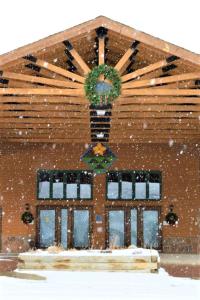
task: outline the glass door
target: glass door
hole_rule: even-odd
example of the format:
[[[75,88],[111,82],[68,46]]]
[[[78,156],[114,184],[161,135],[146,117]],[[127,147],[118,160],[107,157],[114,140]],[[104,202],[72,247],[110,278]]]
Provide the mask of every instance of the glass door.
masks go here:
[[[90,213],[89,209],[66,208],[56,207],[57,208],[52,207],[40,207],[38,210],[38,216],[37,231],[38,229],[37,240],[38,246],[42,248],[47,248],[55,244],[60,245],[65,249],[72,248],[85,249],[89,248],[90,244]]]
[[[89,248],[89,210],[85,210],[84,209],[80,210],[74,210],[73,227],[73,247],[76,248],[81,248],[85,249]]]
[[[130,229],[131,245],[133,245],[137,246],[138,244],[138,222],[137,218],[138,212],[137,214],[137,209],[131,209],[130,222]]]
[[[144,210],[143,211],[142,221],[143,225],[143,247],[146,248],[154,248],[158,249],[160,245],[159,222],[159,214],[158,210],[154,209],[146,209]]]
[[[125,227],[125,222],[124,211],[122,210],[110,210],[108,214],[108,220],[109,226],[108,230],[109,238],[109,245],[111,248],[120,247],[124,247],[125,243],[125,233],[124,235]]]
[[[161,249],[161,231],[159,225],[160,211],[159,207],[155,208],[151,207],[120,207],[118,208],[109,208],[107,215],[107,246],[111,248],[121,248],[133,245],[137,247],[148,248]]]
[[[53,209],[41,209],[40,212],[39,216],[40,218],[40,242],[39,240],[40,247],[44,248],[54,245],[56,239],[55,232],[55,210]]]

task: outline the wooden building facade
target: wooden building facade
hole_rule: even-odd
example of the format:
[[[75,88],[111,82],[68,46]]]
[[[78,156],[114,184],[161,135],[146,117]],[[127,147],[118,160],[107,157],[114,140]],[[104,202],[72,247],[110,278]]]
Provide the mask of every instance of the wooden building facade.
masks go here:
[[[200,247],[200,65],[200,56],[102,16],[93,20],[0,56],[0,231],[2,252],[20,252],[34,246],[44,248],[56,243],[66,248],[88,248],[127,247],[133,244],[139,247],[155,248],[167,253],[200,253]],[[99,98],[86,92],[92,90],[92,85],[86,87],[86,81],[93,70],[99,71],[99,66],[105,66],[98,79],[100,84]],[[107,93],[116,86],[111,101],[105,102],[101,89],[108,89]],[[86,164],[84,158],[91,149],[96,156]],[[120,80],[113,82],[108,81],[110,72]],[[114,159],[109,160],[103,153],[113,154]]]

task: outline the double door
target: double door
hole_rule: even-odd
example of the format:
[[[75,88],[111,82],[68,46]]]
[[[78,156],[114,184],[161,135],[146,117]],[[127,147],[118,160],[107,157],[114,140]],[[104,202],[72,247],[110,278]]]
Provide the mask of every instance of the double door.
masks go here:
[[[51,207],[47,208],[39,208],[38,213],[38,246],[42,248],[46,248],[50,246],[55,244],[60,245],[65,249],[69,248],[86,249],[90,247],[90,232],[91,220],[90,222],[91,215],[89,209],[75,208],[56,208]]]
[[[111,208],[107,210],[107,246],[113,248],[123,247],[127,247],[130,245],[134,245],[138,247],[160,249],[161,247],[161,239],[160,216],[160,212],[159,208],[144,207],[134,208]]]

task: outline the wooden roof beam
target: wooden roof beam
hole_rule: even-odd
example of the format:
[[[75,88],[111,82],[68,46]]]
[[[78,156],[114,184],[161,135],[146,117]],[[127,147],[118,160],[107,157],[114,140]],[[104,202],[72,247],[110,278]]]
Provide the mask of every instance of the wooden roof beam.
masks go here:
[[[198,89],[172,89],[162,88],[164,89],[157,88],[153,88],[135,89],[123,89],[122,87],[122,91],[121,96],[144,96],[200,96],[200,90]]]
[[[171,62],[176,60],[179,59],[178,57],[173,55],[165,59],[155,63],[149,65],[143,68],[137,70],[129,74],[122,76],[121,80],[124,82],[134,79],[138,77],[154,71],[165,66],[166,66],[171,63]]]
[[[139,43],[139,41],[134,41],[131,46],[125,53],[115,66],[115,68],[119,73],[120,74],[121,74],[124,66],[127,62],[131,56],[133,54]]]
[[[59,80],[46,78],[42,77],[27,75],[15,73],[7,71],[0,71],[0,76],[7,79],[12,79],[25,82],[35,83],[39,83],[50,86],[66,88],[73,88],[71,89],[77,88],[81,88],[82,86],[82,84],[69,81]]]
[[[39,66],[55,73],[61,75],[66,78],[70,78],[71,80],[76,81],[83,83],[85,82],[85,78],[81,76],[68,71],[60,67],[54,65],[43,60],[39,59],[34,56],[30,54],[24,57],[23,58],[30,61],[35,64]]]
[[[66,40],[63,42],[67,49],[76,61],[82,71],[84,75],[87,75],[91,70],[79,54],[73,47],[71,43],[67,40]]]
[[[140,104],[200,104],[200,98],[198,97],[191,97],[183,96],[185,97],[171,96],[167,97],[163,96],[143,96],[123,97],[122,98],[121,96],[116,99],[112,105],[114,110],[115,107],[121,107],[121,106],[125,107],[125,106],[129,107],[131,105],[138,104],[142,105]]]
[[[105,41],[107,34],[108,30],[107,29],[103,27],[100,27],[96,29],[96,31],[98,39],[98,65],[104,64],[105,62]]]
[[[154,86],[162,84],[178,82],[182,81],[199,79],[200,77],[200,72],[192,72],[194,73],[190,73],[174,75],[168,77],[154,78],[147,80],[140,80],[132,82],[125,83],[122,85],[124,89],[125,88],[133,88]]]
[[[0,88],[0,95],[40,95],[44,95],[67,96],[83,97],[85,95],[83,87],[82,89],[71,89],[47,88]]]

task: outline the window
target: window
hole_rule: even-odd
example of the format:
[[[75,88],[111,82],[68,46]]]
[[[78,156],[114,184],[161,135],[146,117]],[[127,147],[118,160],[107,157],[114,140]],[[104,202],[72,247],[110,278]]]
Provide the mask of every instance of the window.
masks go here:
[[[48,172],[44,171],[45,172],[39,173],[38,183],[39,181],[38,196],[40,198],[48,198],[50,193],[50,174],[49,176]]]
[[[116,172],[112,171],[107,174],[107,199],[112,200],[112,199],[127,200],[159,200],[161,197],[161,172],[157,171],[122,171]]]
[[[92,199],[92,172],[88,171],[64,171],[58,170],[52,171],[42,170],[38,172],[38,199]]]
[[[110,199],[118,199],[119,197],[119,177],[117,172],[112,172],[114,173],[108,173],[107,178],[107,197]]]

